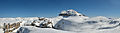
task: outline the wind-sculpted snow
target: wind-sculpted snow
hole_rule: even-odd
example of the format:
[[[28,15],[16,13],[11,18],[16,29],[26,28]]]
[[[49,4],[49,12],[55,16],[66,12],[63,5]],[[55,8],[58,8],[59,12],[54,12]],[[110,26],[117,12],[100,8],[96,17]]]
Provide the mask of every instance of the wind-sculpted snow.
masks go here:
[[[78,16],[74,17],[70,17],[61,19],[55,26],[56,29],[59,29],[69,31],[89,31],[98,30],[98,31],[102,29],[114,29],[119,26],[120,23],[118,19],[118,21],[114,21],[113,19],[108,19],[107,17],[97,16],[99,17],[89,18],[77,17]]]
[[[20,27],[19,31],[16,33],[29,33],[30,31],[28,28]]]
[[[58,30],[50,28],[39,28],[31,26],[24,26],[26,27],[22,27],[20,32],[27,33],[74,33],[76,32],[66,31]],[[26,29],[26,30],[25,31],[25,29]]]
[[[67,20],[68,19],[63,19],[58,22],[55,27],[57,29],[65,30],[70,31],[83,31],[95,29],[96,26],[97,28],[97,25],[93,24],[90,23],[92,22],[88,23],[90,22],[86,22],[82,21],[85,19],[81,20],[78,21],[79,18],[78,18],[74,20],[73,21],[69,19]],[[76,20],[76,21],[75,22],[75,20]],[[95,21],[95,23],[96,23],[96,22]],[[88,27],[89,27],[89,28],[88,29]]]
[[[118,30],[120,27],[120,19],[119,18],[117,19],[110,19],[106,17],[101,16],[95,17],[90,18],[90,17],[77,16],[73,16],[67,17],[57,16],[59,17],[49,18],[44,18],[48,20],[43,21],[45,20],[40,21],[38,17],[26,18],[0,18],[1,21],[0,22],[1,26],[0,24],[0,28],[2,28],[4,22],[5,24],[6,22],[9,23],[13,22],[12,23],[21,21],[24,22],[23,25],[20,27],[24,27],[19,29],[19,31],[21,31],[21,33],[25,32],[26,33],[48,33],[49,32],[50,33],[101,33],[105,32],[114,33],[118,33],[114,31],[120,31],[120,30]],[[52,23],[53,28],[47,28],[33,27],[26,27],[24,24],[28,24],[26,23],[32,24],[30,23],[34,21],[38,23],[37,24],[36,25],[40,26],[42,22],[43,23],[47,23],[49,21],[53,22]],[[52,25],[47,25],[50,26]],[[39,23],[37,22],[41,22]],[[47,32],[45,31],[49,31]]]
[[[14,25],[18,27],[19,28],[13,29],[13,32],[20,33],[119,33],[120,31],[120,18],[109,18],[102,16],[92,17],[88,17],[80,13],[76,12],[76,11],[71,9],[71,10],[62,11],[59,15],[60,16],[50,18],[40,17],[24,17],[10,18],[0,18],[0,33],[2,32],[2,33],[7,31],[8,30],[10,29],[8,29],[11,25],[12,26],[11,24],[13,24],[14,27]],[[8,28],[7,27],[5,26],[8,26]],[[19,24],[16,24],[17,23]],[[5,29],[6,27],[6,30]]]

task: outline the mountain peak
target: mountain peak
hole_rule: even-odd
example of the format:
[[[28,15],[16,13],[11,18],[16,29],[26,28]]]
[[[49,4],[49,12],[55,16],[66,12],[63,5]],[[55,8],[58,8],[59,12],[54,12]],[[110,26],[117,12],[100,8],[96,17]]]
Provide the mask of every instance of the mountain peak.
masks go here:
[[[70,10],[65,10],[60,13],[59,16],[86,16],[82,14],[77,12],[78,11],[76,11],[72,9],[68,9]]]

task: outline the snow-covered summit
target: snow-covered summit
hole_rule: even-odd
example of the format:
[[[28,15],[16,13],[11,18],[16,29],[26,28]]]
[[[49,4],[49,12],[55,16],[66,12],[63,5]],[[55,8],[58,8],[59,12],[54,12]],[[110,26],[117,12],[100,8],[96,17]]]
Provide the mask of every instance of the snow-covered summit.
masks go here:
[[[86,16],[82,14],[77,12],[78,11],[76,11],[72,9],[68,10],[66,10],[65,12],[65,10],[60,13],[59,16]]]

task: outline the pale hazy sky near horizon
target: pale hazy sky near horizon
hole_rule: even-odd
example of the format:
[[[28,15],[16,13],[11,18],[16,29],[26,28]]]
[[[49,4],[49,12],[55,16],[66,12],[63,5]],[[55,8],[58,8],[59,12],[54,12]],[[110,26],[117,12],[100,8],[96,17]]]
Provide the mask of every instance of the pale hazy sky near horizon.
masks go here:
[[[100,16],[115,17],[120,17],[119,13],[120,15],[120,0],[0,0],[0,17],[27,17],[25,16],[31,17],[29,16],[37,17],[35,16],[44,17],[58,16],[59,13],[63,10],[73,9],[81,13],[86,15],[87,16],[91,17],[96,16]]]

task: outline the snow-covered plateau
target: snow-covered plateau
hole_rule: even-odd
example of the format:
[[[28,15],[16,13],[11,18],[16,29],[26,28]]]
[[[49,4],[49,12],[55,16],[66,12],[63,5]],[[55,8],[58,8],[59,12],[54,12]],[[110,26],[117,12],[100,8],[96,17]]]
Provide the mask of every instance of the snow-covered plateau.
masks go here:
[[[84,15],[79,13],[74,10],[70,9],[72,10],[63,11],[58,15],[60,16],[50,18],[40,17],[23,17],[9,18],[0,18],[0,33],[120,33],[120,18],[110,18],[102,16],[90,17],[88,17]]]

